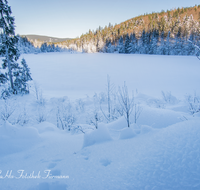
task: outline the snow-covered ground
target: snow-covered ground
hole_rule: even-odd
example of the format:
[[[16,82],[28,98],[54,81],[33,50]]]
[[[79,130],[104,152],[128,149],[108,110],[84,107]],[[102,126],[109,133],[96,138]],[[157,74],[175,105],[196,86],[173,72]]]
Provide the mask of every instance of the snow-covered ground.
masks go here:
[[[130,90],[137,90],[141,93],[160,97],[161,91],[171,91],[173,95],[177,96],[182,98],[186,93],[192,93],[195,91],[200,94],[200,89],[198,88],[200,67],[199,60],[194,56],[168,56],[123,54],[81,54],[53,53],[49,53],[47,54],[39,54],[35,55],[29,54],[23,56],[31,68],[32,76],[41,86],[46,97],[58,97],[67,96],[71,99],[86,97],[86,95],[93,96],[95,91],[98,93],[104,91],[108,74],[112,80],[110,81],[117,86],[122,85],[125,80]]]
[[[23,55],[31,69],[33,80],[30,87],[31,93],[28,95],[11,97],[7,100],[0,100],[0,114],[0,190],[67,190],[114,190],[183,190],[200,189],[200,115],[198,111],[200,107],[199,88],[200,74],[200,62],[196,57],[178,56],[132,55],[108,54],[87,54],[47,53],[49,54]],[[126,82],[130,94],[134,91],[134,108],[130,118],[132,127],[128,128],[125,118],[118,113],[113,113],[114,118],[109,121],[103,116],[107,114],[107,97],[106,87],[108,74],[112,84],[114,84],[112,99],[112,109],[118,109],[117,96],[118,86],[122,86]],[[67,130],[60,130],[63,121],[71,126],[71,132]],[[93,126],[95,115],[99,120],[97,129]],[[12,113],[7,121],[2,121],[8,114]],[[135,115],[140,114],[135,125]]]

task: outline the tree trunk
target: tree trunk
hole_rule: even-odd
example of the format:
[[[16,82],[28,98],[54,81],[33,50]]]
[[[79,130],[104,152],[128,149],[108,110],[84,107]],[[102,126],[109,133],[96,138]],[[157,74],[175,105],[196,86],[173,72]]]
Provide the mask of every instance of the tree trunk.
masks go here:
[[[8,67],[8,73],[10,81],[11,88],[13,91],[14,93],[14,88],[12,74],[11,68],[10,61],[8,53],[8,46],[6,52],[6,56]]]

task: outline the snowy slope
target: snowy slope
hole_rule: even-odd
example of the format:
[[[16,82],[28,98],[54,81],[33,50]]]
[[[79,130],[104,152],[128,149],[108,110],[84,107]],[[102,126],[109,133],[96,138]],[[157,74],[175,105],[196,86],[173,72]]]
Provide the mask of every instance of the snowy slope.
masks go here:
[[[185,97],[190,94],[193,96],[195,90],[198,101],[199,86],[198,82],[200,78],[199,73],[200,62],[194,57],[129,55],[101,54],[83,54],[49,53],[51,54],[24,55],[31,69],[32,74],[38,85],[43,95],[41,99],[37,101],[33,82],[30,95],[12,97],[6,101],[0,100],[0,111],[1,115],[11,111],[13,113],[6,122],[0,119],[0,190],[13,190],[17,189],[24,190],[94,190],[114,190],[185,190],[200,189],[200,113],[191,114],[188,102]],[[112,82],[117,86],[126,81],[130,91],[135,90],[135,101],[141,108],[141,113],[135,125],[134,110],[131,115],[131,126],[129,129],[125,119],[122,115],[110,123],[103,119],[99,122],[97,130],[89,121],[94,113],[94,108],[98,102],[97,98],[101,99],[102,109],[106,112],[105,90],[107,73],[109,74]],[[81,127],[85,133],[58,129],[58,115],[62,110],[64,114],[72,114],[76,119],[74,125]],[[170,93],[169,100],[164,98],[161,91],[165,92],[166,98]]]

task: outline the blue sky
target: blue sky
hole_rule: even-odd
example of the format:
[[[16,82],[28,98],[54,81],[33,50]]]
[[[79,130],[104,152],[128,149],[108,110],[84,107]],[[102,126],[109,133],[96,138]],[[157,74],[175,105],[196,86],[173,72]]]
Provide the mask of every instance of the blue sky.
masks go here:
[[[145,13],[158,12],[162,10],[173,9],[179,7],[185,7],[192,6],[200,4],[199,0],[150,0],[104,0],[97,1],[87,0],[20,0],[7,0],[12,9],[13,14],[11,15],[15,16],[16,30],[16,34],[33,34],[64,38],[68,37],[73,38],[77,37],[89,31],[89,29],[94,30],[100,26],[104,27],[104,26],[109,24],[109,22],[114,25],[116,23],[118,24],[126,20]]]

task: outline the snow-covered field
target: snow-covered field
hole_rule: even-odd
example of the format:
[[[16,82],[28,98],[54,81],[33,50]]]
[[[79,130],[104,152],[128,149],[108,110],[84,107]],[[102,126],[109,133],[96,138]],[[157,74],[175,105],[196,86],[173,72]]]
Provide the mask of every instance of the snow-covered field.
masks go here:
[[[49,54],[23,55],[31,69],[33,80],[30,89],[31,93],[28,95],[11,97],[7,101],[0,99],[0,190],[94,190],[185,190],[200,189],[200,100],[198,96],[200,92],[199,84],[200,78],[200,62],[196,57],[178,56],[132,55],[108,54],[85,54],[47,53]],[[123,86],[125,80],[130,95],[133,90],[134,96],[134,106],[130,118],[132,127],[128,128],[125,118],[120,115],[120,106],[118,102],[118,86]],[[106,86],[108,74],[113,88],[111,98],[111,110],[115,110],[112,114],[113,118],[109,121],[104,117],[108,115]],[[65,124],[71,131],[58,129]],[[97,130],[94,126],[95,122],[99,124]],[[138,117],[135,124],[135,115]]]
[[[181,99],[187,93],[200,92],[198,87],[200,66],[199,61],[195,56],[162,56],[150,55],[102,54],[78,54],[56,53],[49,53],[47,54],[39,54],[35,55],[29,54],[23,56],[26,60],[31,70],[33,78],[40,84],[44,92],[44,95],[49,98],[67,96],[73,99],[86,97],[86,95],[93,96],[95,92],[99,93],[105,91],[105,87],[107,80],[107,75],[110,75],[111,81],[117,86],[122,85],[125,80],[130,90],[137,90],[141,93],[160,97],[161,91],[171,91],[175,96],[179,96]]]

